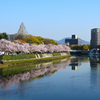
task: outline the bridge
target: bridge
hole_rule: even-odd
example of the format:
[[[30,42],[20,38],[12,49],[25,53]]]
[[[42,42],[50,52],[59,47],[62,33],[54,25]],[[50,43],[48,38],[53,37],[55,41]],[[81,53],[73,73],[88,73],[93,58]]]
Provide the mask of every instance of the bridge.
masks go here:
[[[89,55],[89,51],[77,50],[70,50],[70,54],[73,55]]]

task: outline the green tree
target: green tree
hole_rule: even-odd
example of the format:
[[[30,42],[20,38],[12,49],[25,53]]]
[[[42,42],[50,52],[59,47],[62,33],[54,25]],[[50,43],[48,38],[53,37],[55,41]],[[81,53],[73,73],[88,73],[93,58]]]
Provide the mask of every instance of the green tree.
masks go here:
[[[34,44],[41,44],[41,42],[35,37],[31,35],[27,35],[24,39],[27,43]]]
[[[49,44],[58,45],[58,43],[56,43],[53,39],[49,39],[45,38],[43,42],[45,43],[43,44]]]
[[[88,50],[89,49],[87,45],[83,45],[83,50]]]
[[[0,33],[0,39],[4,39],[8,40],[9,38],[6,32],[2,32],[4,33]]]
[[[21,34],[18,34],[15,38],[15,40],[19,39],[20,40],[25,40],[23,39],[27,36],[25,35],[24,35],[20,33]]]
[[[73,50],[85,50],[83,49],[87,50],[91,48],[90,45],[72,45],[69,47]]]
[[[33,44],[43,44],[41,43],[47,44],[51,44],[58,45],[58,43],[57,43],[52,39],[50,39],[44,38],[40,36],[34,36],[30,34],[31,35],[27,35],[19,34],[18,37],[17,35],[15,39],[23,40],[28,43]]]
[[[41,44],[44,43],[44,38],[40,36],[35,36],[40,42]]]

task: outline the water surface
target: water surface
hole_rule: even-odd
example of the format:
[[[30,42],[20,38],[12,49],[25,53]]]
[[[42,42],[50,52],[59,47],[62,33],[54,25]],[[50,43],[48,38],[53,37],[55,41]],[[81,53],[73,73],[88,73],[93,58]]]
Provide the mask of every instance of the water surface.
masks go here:
[[[57,63],[52,62],[44,64],[39,64],[34,67],[30,66],[27,68],[25,65],[24,69],[25,71],[25,68],[29,70],[27,71],[17,73],[18,71],[18,68],[8,69],[0,69],[0,75],[1,73],[0,80],[0,100],[75,100],[100,100],[100,94],[99,96],[100,90],[100,59],[96,57],[77,57],[75,58],[73,57],[69,60],[64,60],[56,62]],[[19,70],[21,69],[22,70],[20,67]],[[14,71],[16,71],[17,69],[17,72]],[[10,72],[10,76],[9,74]]]

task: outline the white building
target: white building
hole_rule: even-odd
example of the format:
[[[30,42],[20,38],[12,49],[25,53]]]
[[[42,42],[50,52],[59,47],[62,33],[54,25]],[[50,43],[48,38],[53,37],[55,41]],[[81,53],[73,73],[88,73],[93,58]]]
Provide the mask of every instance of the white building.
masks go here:
[[[9,35],[9,37],[10,41],[11,41],[15,40],[16,36],[18,36],[20,34],[25,35],[29,33],[26,31],[26,27],[25,27],[23,22],[22,22],[17,33]]]

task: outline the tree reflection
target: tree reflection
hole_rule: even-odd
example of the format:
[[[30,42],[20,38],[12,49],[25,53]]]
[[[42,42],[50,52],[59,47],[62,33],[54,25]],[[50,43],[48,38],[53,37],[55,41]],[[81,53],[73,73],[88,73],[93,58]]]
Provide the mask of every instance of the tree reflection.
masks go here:
[[[28,82],[30,78],[32,81],[32,79],[44,77],[45,75],[49,75],[54,74],[57,70],[65,68],[68,66],[69,66],[70,62],[70,60],[65,61],[67,60],[64,61],[62,61],[59,63],[53,64],[53,62],[41,64],[36,65],[35,69],[33,70],[28,71],[16,74],[4,76],[3,75],[0,79],[0,85],[1,89],[5,89],[8,88],[14,84],[20,85],[20,83],[27,80]],[[0,72],[2,76],[3,74],[5,70],[6,69],[1,69]],[[24,68],[23,66],[23,70],[27,67]],[[6,73],[9,73],[9,69],[8,72]]]

